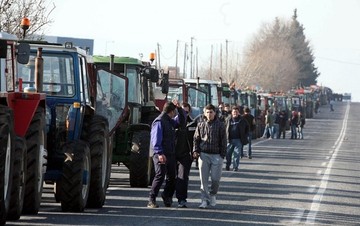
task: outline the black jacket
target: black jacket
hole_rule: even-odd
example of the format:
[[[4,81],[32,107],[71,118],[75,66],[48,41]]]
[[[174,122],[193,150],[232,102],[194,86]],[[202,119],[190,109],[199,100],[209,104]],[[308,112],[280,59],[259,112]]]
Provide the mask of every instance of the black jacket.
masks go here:
[[[244,145],[248,144],[248,136],[250,128],[248,123],[242,116],[238,116],[240,117],[239,123],[237,125],[239,132],[240,136],[239,138],[241,141],[242,145]],[[226,135],[228,143],[229,143],[229,135],[230,123],[232,119],[232,118],[230,115],[228,118],[226,118],[225,124],[226,128]]]

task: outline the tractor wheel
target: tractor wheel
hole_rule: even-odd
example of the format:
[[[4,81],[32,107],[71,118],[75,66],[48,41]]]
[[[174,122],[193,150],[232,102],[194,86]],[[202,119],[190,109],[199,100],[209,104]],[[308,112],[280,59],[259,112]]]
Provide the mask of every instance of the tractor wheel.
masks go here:
[[[27,166],[25,180],[25,194],[23,208],[23,214],[37,214],[39,210],[40,206],[43,187],[44,173],[45,155],[45,138],[46,134],[45,129],[45,113],[43,107],[38,107],[30,124],[28,130],[26,134],[27,160]]]
[[[149,183],[148,169],[149,165],[149,155],[150,135],[150,131],[144,130],[140,131],[134,131],[132,138],[132,143],[130,159],[130,187],[147,187]]]
[[[12,185],[10,202],[10,206],[7,215],[7,220],[17,220],[20,218],[23,207],[24,197],[25,185],[26,163],[26,144],[24,139],[20,137],[16,137],[15,148],[14,168],[12,178]]]
[[[63,147],[63,152],[65,155],[65,159],[63,165],[63,171],[62,173],[60,190],[61,194],[61,205],[62,211],[67,212],[80,212],[84,211],[87,201],[89,194],[91,171],[91,161],[90,150],[88,144],[83,141],[78,140],[74,141],[67,142]]]
[[[104,205],[105,201],[107,187],[109,183],[109,176],[111,169],[111,159],[112,159],[109,140],[109,128],[107,119],[103,117],[98,115],[88,116],[84,119],[84,129],[82,132],[82,140],[86,141],[90,144],[91,162],[91,172],[90,187],[89,196],[87,204],[87,207],[94,208],[100,208]]]
[[[15,135],[13,129],[13,122],[14,120],[11,109],[5,106],[0,106],[0,211],[0,225],[4,225],[6,218],[6,213],[8,212],[10,205],[11,189],[14,159],[14,153],[13,155],[14,145],[14,141]]]

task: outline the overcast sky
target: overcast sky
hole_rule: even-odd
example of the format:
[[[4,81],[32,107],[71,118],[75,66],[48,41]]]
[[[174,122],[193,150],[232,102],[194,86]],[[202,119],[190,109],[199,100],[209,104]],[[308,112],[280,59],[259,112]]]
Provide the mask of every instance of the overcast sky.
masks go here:
[[[351,92],[353,101],[360,101],[360,29],[360,0],[209,0],[205,1],[187,0],[131,0],[125,1],[105,0],[93,2],[88,0],[53,0],[56,6],[55,11],[50,15],[55,22],[47,30],[47,34],[51,35],[95,39],[94,54],[138,57],[142,53],[145,61],[148,57],[150,52],[154,52],[157,48],[157,43],[160,43],[160,55],[161,65],[175,65],[176,57],[176,44],[179,39],[179,49],[178,54],[179,66],[183,65],[183,55],[185,43],[190,43],[191,37],[194,37],[194,44],[198,49],[199,64],[208,62],[211,54],[211,45],[214,49],[214,53],[219,52],[220,46],[224,46],[228,39],[229,55],[237,51],[241,54],[243,46],[255,35],[263,23],[272,23],[275,17],[291,19],[294,9],[297,8],[298,20],[305,28],[305,34],[313,49],[315,58],[315,65],[321,74],[318,80],[318,85],[328,86],[338,93]]]

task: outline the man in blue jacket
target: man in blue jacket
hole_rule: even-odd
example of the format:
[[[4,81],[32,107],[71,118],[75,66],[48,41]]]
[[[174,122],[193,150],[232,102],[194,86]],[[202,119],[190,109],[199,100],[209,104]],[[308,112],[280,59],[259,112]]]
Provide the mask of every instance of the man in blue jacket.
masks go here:
[[[149,202],[147,207],[151,208],[155,208],[159,207],[156,202],[156,198],[163,183],[166,175],[166,180],[164,190],[162,194],[162,198],[166,207],[170,207],[172,204],[172,197],[175,191],[176,173],[175,137],[175,129],[179,124],[178,112],[180,112],[181,117],[186,117],[186,115],[178,103],[167,102],[164,106],[162,113],[153,121],[151,131],[150,150],[152,155],[155,171],[155,176],[153,180],[149,197]]]

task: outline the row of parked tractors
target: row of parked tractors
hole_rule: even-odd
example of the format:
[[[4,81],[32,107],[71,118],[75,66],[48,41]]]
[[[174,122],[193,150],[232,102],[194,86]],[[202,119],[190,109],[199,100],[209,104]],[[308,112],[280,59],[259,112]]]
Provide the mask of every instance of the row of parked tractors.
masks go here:
[[[18,40],[15,36],[0,32],[0,69],[1,73],[0,112],[0,225],[4,225],[6,221],[19,219],[22,214],[38,214],[41,202],[43,183],[52,184],[54,188],[54,196],[63,211],[80,212],[87,208],[101,208],[104,204],[110,179],[112,163],[122,163],[130,169],[130,185],[134,187],[147,187],[150,181],[153,168],[149,159],[150,122],[160,113],[151,98],[152,84],[157,83],[161,74],[158,70],[152,67],[151,62],[143,62],[134,58],[89,56],[86,51],[69,43],[65,45]]]

